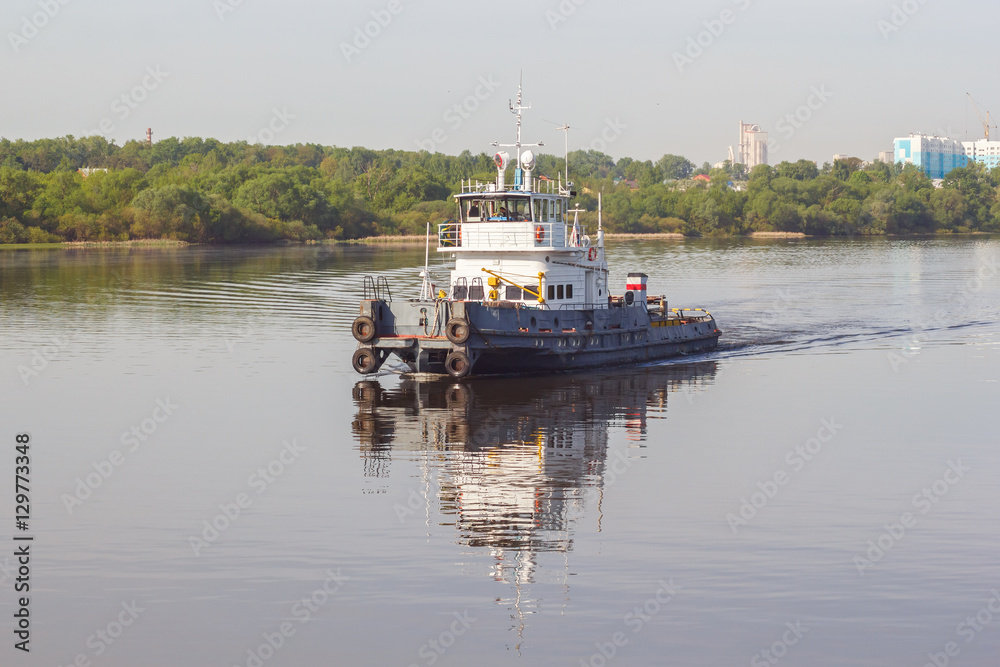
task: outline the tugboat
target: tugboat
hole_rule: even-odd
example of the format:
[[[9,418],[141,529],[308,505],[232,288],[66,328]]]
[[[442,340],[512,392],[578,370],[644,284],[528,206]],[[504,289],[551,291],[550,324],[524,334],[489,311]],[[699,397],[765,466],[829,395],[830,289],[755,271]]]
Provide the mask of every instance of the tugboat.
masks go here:
[[[455,260],[448,287],[434,292],[426,258],[419,298],[394,302],[386,278],[366,276],[359,314],[351,328],[359,345],[352,358],[352,367],[363,375],[375,374],[393,353],[413,372],[450,375],[456,379],[471,375],[541,373],[639,363],[714,350],[721,333],[712,315],[705,310],[669,308],[665,296],[647,296],[647,275],[629,272],[623,295],[611,295],[600,212],[596,237],[593,241],[579,222],[579,209],[571,210],[572,183],[534,178],[535,156],[521,140],[522,98],[520,86],[516,105],[509,105],[517,117],[516,143],[493,145],[516,148],[513,185],[505,180],[511,156],[502,150],[493,157],[498,171],[495,182],[463,181],[457,199],[458,217],[437,226],[437,252],[450,254]],[[431,231],[428,224],[428,258]]]

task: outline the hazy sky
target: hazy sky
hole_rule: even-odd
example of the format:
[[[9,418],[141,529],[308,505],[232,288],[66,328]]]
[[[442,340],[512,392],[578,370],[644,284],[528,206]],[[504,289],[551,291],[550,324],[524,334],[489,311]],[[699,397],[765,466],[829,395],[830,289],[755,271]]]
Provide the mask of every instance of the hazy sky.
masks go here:
[[[154,138],[194,136],[284,144],[301,142],[414,150],[420,145],[447,153],[492,151],[491,142],[513,140],[513,123],[507,105],[523,69],[526,104],[525,141],[545,141],[545,151],[562,155],[565,137],[556,125],[568,122],[570,149],[598,148],[618,158],[656,159],[666,153],[681,154],[696,162],[725,160],[727,147],[736,142],[739,120],[761,124],[773,141],[771,162],[804,158],[825,162],[838,152],[869,159],[890,148],[893,137],[919,131],[964,137],[982,133],[965,93],[1000,116],[1000,95],[995,85],[1000,57],[991,40],[1000,5],[982,0],[844,0],[821,2],[782,0],[711,0],[707,2],[575,0],[515,0],[483,3],[436,0],[369,0],[321,3],[299,0],[5,0],[0,11],[0,80],[3,84],[0,136],[15,139],[103,133],[120,143],[154,129]]]

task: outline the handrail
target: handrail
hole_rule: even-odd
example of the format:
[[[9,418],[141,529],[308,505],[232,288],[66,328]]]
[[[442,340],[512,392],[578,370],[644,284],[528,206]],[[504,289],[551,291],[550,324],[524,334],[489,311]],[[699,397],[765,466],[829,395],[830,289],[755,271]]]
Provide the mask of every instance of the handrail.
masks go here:
[[[492,250],[499,249],[580,249],[585,247],[570,245],[572,225],[565,222],[493,221],[464,223],[448,221],[438,225],[438,247]]]

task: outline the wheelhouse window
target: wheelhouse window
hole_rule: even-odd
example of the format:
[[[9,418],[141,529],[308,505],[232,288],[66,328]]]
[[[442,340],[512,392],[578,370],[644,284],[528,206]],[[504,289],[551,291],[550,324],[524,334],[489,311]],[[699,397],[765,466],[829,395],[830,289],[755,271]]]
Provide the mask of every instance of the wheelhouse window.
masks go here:
[[[487,202],[487,211],[483,214],[488,216],[488,221],[529,221],[534,219],[532,216],[531,201],[527,198],[512,198],[494,199]]]
[[[520,301],[523,297],[523,293],[521,288],[513,285],[507,285],[505,289],[505,296],[507,300],[514,301]]]
[[[470,222],[478,222],[484,220],[485,202],[478,200],[466,200],[462,202],[464,220]]]
[[[550,218],[551,200],[537,199],[534,202],[534,213],[535,211],[534,221],[548,222]]]

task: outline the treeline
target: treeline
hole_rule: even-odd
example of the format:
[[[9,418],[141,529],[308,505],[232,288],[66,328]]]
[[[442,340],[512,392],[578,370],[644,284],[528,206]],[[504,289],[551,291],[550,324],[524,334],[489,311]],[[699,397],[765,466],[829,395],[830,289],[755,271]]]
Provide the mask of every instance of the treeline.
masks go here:
[[[327,147],[317,145],[265,146],[193,138],[160,140],[151,146],[137,140],[119,146],[100,137],[68,138],[31,141],[0,140],[0,243],[173,239],[192,242],[267,242],[281,240],[347,239],[379,235],[422,234],[428,221],[436,223],[454,216],[455,206],[451,198],[465,177],[491,182],[496,172],[488,154],[448,156],[438,153]],[[681,156],[667,155],[655,162],[613,158],[593,150],[570,153],[570,170],[582,207],[595,212],[597,192],[604,192],[604,224],[610,232],[681,232],[687,235],[734,235],[760,231],[803,232],[816,235],[1000,231],[1000,169],[988,172],[978,165],[952,172],[939,190],[916,168],[882,164],[865,165],[853,158],[819,168],[809,161],[757,167],[747,176],[739,165],[711,170],[707,164],[699,168]],[[541,155],[536,174],[556,178],[563,168],[562,157]],[[692,179],[704,173],[708,181]]]

